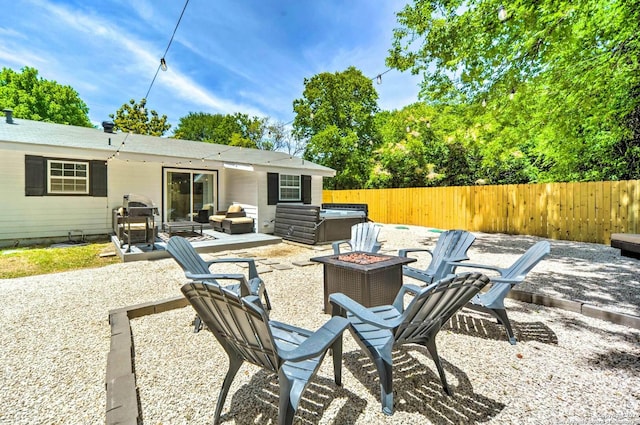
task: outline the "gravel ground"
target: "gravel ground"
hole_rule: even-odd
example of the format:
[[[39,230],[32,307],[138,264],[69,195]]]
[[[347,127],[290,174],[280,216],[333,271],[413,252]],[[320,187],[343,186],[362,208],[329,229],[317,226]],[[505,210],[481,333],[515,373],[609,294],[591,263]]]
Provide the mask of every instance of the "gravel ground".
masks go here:
[[[503,329],[487,316],[464,310],[439,334],[437,343],[453,396],[443,394],[435,367],[426,349],[411,346],[394,353],[395,415],[388,417],[381,414],[375,370],[349,334],[344,334],[343,387],[334,386],[331,361],[328,357],[306,392],[294,424],[458,424],[475,423],[508,424],[640,424],[640,331],[562,310],[507,300],[507,308],[519,342],[515,347],[507,343]],[[112,309],[177,296],[185,279],[181,270],[172,259],[111,265],[103,268],[0,281],[0,299],[4,300],[0,318],[0,424],[102,424],[105,417],[105,369],[109,343],[108,311]],[[216,398],[227,367],[226,356],[209,333],[192,333],[193,310],[189,307],[132,320],[135,349],[135,363],[144,424],[211,424]],[[519,288],[566,299],[581,300],[620,312],[640,316],[640,261],[619,256],[619,251],[605,245],[552,241],[551,255],[539,264]],[[224,254],[255,257],[273,304],[271,318],[315,330],[330,318],[322,312],[322,265],[296,266],[291,263],[330,253],[328,246],[310,247],[286,243]],[[222,414],[223,424],[276,424],[278,391],[275,377],[247,364],[236,377]],[[469,253],[471,261],[508,266],[540,237],[479,234]],[[439,235],[424,227],[383,225],[380,236],[384,252],[410,247],[432,246]],[[224,271],[240,271],[234,265],[225,265]]]

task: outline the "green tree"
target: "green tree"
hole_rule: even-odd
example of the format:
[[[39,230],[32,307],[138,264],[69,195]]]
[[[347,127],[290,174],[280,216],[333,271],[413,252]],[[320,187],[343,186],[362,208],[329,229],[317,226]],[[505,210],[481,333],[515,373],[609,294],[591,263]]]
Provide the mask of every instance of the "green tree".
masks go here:
[[[636,0],[590,0],[579,2],[543,0],[536,2],[520,1],[505,3],[498,0],[442,1],[415,0],[398,13],[399,26],[394,32],[394,40],[386,62],[389,66],[425,76],[420,97],[431,104],[457,104],[476,105],[481,132],[492,135],[480,137],[487,143],[481,146],[485,160],[493,155],[505,164],[510,163],[526,175],[535,175],[542,180],[585,180],[627,178],[638,172],[638,139],[632,123],[640,108],[640,61],[640,2]],[[538,173],[531,171],[531,163],[538,169]],[[511,158],[519,159],[514,165]]]
[[[417,103],[408,106],[399,111],[384,111],[376,114],[376,127],[381,141],[380,146],[374,153],[373,158],[374,164],[371,170],[367,184],[368,187],[420,187],[437,185],[442,178],[441,161],[446,151],[446,147],[441,138],[436,137],[431,124],[435,114],[435,109],[423,103]]]
[[[154,110],[148,111],[146,108],[146,99],[142,98],[138,104],[133,98],[129,102],[122,105],[115,114],[110,114],[109,117],[113,119],[115,129],[125,132],[131,132],[135,134],[158,136],[164,135],[170,128],[171,124],[167,123],[167,115],[159,116],[158,112]]]
[[[232,115],[212,114],[202,112],[196,113],[191,112],[186,116],[181,118],[175,131],[173,137],[176,138],[228,145],[255,148],[264,148],[263,142],[267,118],[251,117],[245,114],[237,113]]]
[[[88,116],[89,108],[80,98],[77,92],[69,86],[63,86],[54,81],[49,81],[38,77],[38,72],[35,68],[23,67],[20,74],[10,69],[3,67],[0,73],[0,109],[12,109],[14,117],[32,120],[87,127],[93,127]]]
[[[326,72],[304,80],[303,98],[293,101],[293,108],[296,115],[293,123],[294,137],[307,141],[304,158],[336,170],[336,177],[325,180],[325,187],[335,189],[357,188],[364,186],[368,178],[371,154],[376,147],[377,141],[375,135],[374,118],[378,110],[377,102],[378,96],[370,80],[354,67],[350,67],[342,72],[330,73]]]
[[[477,126],[473,121],[473,109],[464,105],[453,106],[447,105],[430,105],[420,102],[408,106],[398,111],[379,113],[376,118],[378,132],[382,141],[381,146],[374,154],[374,166],[370,174],[368,187],[411,187],[467,185],[490,182],[490,178],[482,167],[482,157],[480,150],[482,143],[478,136]],[[495,166],[500,172],[502,164],[498,162]]]

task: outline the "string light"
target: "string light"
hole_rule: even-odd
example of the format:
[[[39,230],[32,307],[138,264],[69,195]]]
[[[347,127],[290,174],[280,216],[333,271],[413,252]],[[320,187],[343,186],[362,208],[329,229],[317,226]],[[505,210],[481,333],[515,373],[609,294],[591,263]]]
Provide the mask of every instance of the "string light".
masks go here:
[[[498,18],[500,21],[504,21],[508,18],[508,14],[505,8],[501,5],[500,4],[498,11]]]
[[[160,70],[167,71],[166,57],[174,38],[181,21],[190,0],[186,0],[182,10],[164,53],[160,60],[160,63],[157,68],[153,78],[145,95],[143,99],[148,100],[149,94],[153,86],[158,74]],[[133,133],[128,132],[122,142],[120,146],[116,151],[116,153],[112,155],[108,159],[114,158],[115,156],[120,154],[120,151],[125,144],[127,137]],[[144,107],[140,107],[140,113],[145,113]]]
[[[148,99],[149,94],[153,86],[158,74],[160,70],[165,71],[167,70],[166,59],[165,59],[169,50],[177,30],[179,26],[188,4],[190,0],[186,0],[183,8],[179,18],[174,29],[164,53],[161,58],[160,63],[157,69],[145,96],[145,99]]]

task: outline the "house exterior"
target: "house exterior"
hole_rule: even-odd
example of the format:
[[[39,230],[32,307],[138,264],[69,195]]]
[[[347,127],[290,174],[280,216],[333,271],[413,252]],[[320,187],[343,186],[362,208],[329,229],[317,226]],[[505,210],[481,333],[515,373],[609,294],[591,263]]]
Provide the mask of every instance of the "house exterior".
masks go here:
[[[8,117],[0,120],[0,246],[14,246],[32,244],[43,240],[66,239],[71,234],[83,234],[87,237],[111,234],[113,210],[122,206],[124,194],[136,194],[150,198],[158,208],[157,224],[173,221],[190,220],[210,206],[216,210],[225,210],[230,204],[241,204],[255,221],[255,233],[273,233],[276,204],[281,202],[320,204],[322,200],[322,178],[336,175],[334,170],[284,153],[191,141],[113,132],[106,125],[104,129],[86,128],[19,119]]]

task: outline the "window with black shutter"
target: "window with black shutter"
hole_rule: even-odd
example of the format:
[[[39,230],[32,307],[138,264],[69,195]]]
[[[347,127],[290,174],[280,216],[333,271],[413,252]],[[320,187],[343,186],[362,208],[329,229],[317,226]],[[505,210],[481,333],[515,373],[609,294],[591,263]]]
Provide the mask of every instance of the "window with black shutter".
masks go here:
[[[107,197],[107,166],[105,161],[51,158],[29,155],[25,155],[25,196],[70,195],[79,195],[101,197]]]
[[[311,203],[311,175],[292,175],[273,173],[267,173],[267,185],[268,205],[275,205],[278,203],[286,203],[301,202],[307,205]]]

